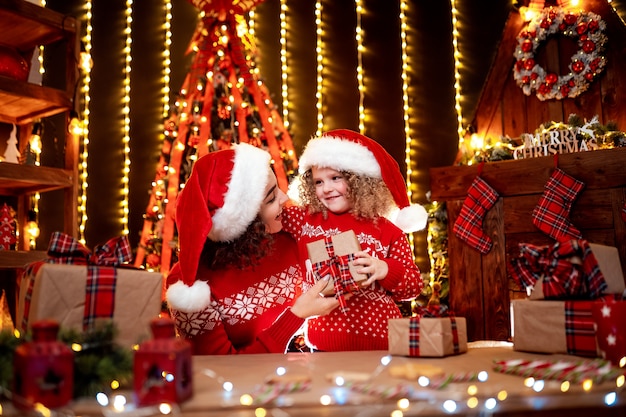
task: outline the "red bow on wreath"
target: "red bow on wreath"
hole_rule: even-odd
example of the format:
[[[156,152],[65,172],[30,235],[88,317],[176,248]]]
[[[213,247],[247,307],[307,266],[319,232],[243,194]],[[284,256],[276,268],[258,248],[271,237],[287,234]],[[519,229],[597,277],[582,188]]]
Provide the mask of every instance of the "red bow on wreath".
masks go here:
[[[335,293],[340,303],[341,311],[345,313],[349,310],[346,304],[344,294],[357,291],[359,287],[351,274],[349,267],[349,263],[355,259],[352,253],[339,256],[335,254],[332,237],[324,237],[325,247],[328,254],[328,259],[318,262],[313,264],[313,271],[318,280],[330,275],[334,282]]]
[[[96,246],[93,253],[77,240],[71,236],[60,232],[53,232],[47,253],[50,258],[30,264],[25,270],[24,276],[27,280],[27,292],[24,307],[24,313],[22,323],[24,329],[28,328],[28,319],[31,299],[35,282],[35,277],[40,267],[45,263],[60,264],[87,265],[87,273],[84,314],[83,319],[83,328],[87,330],[93,327],[97,318],[112,318],[115,307],[115,293],[117,276],[115,267],[128,263],[132,260],[132,254],[127,236],[112,238],[103,245]]]

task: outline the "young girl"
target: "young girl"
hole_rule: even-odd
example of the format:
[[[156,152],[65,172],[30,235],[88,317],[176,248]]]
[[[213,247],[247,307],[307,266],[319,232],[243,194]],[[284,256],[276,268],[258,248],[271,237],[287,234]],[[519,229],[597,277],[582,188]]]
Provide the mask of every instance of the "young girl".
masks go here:
[[[305,244],[350,230],[354,231],[362,249],[356,253],[354,263],[359,272],[370,277],[360,283],[360,288],[345,300],[345,309],[336,309],[326,316],[308,319],[305,337],[311,348],[322,351],[369,350],[388,350],[387,331],[388,319],[402,317],[396,302],[413,299],[419,295],[423,286],[420,271],[414,262],[412,252],[405,234],[426,227],[427,212],[422,206],[410,204],[406,191],[406,186],[396,161],[375,141],[351,130],[333,130],[309,141],[299,161],[299,177],[290,184],[290,196],[300,204],[284,209],[283,228],[297,239],[301,258],[306,269],[306,286],[315,285],[315,278]]]

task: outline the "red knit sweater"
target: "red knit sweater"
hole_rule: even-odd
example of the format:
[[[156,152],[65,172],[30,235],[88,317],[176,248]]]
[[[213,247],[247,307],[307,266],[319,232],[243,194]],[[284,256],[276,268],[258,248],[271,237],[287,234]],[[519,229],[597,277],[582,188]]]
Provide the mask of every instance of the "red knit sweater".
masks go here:
[[[297,249],[294,241],[288,234],[281,232],[274,235],[273,253],[264,258],[259,265],[241,270],[234,268],[212,271],[201,265],[196,278],[208,281],[211,291],[211,305],[203,311],[188,313],[170,309],[170,313],[175,321],[178,334],[191,342],[194,354],[284,353],[292,337],[304,325],[304,320],[294,315],[289,308],[299,293],[302,280],[302,274],[298,264]],[[175,264],[168,277],[168,283],[173,283],[180,279],[180,266]]]
[[[370,254],[386,261],[389,268],[387,278],[377,281],[371,286],[355,293],[347,302],[349,310],[345,313],[338,308],[327,315],[307,320],[306,339],[314,347],[323,351],[375,350],[388,350],[388,319],[402,317],[396,301],[410,300],[418,296],[423,286],[420,272],[413,260],[411,249],[405,234],[398,228],[385,218],[380,218],[377,224],[364,220],[359,220],[349,213],[338,215],[329,212],[327,219],[323,219],[321,212],[309,216],[302,207],[290,207],[283,211],[283,229],[296,237],[305,270],[308,256],[305,244],[350,230],[354,231],[360,243],[362,250],[367,250]],[[304,287],[308,288],[314,282],[313,274],[307,271]]]

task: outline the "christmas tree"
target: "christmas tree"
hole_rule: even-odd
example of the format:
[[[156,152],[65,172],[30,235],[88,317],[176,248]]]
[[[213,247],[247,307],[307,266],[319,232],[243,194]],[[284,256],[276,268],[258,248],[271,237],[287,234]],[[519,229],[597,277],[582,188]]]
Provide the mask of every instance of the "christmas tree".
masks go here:
[[[255,63],[255,50],[254,41],[247,29],[245,13],[260,1],[237,1],[235,6],[229,1],[207,3],[200,0],[192,3],[202,11],[200,20],[189,45],[188,53],[193,54],[190,68],[169,117],[164,124],[164,142],[146,213],[140,242],[135,259],[135,265],[167,274],[176,259],[176,228],[174,218],[176,198],[190,174],[194,162],[203,155],[216,150],[229,148],[232,144],[246,142],[267,150],[271,154],[274,171],[277,177],[279,187],[286,191],[290,179],[297,167],[297,161],[291,137],[259,76]]]

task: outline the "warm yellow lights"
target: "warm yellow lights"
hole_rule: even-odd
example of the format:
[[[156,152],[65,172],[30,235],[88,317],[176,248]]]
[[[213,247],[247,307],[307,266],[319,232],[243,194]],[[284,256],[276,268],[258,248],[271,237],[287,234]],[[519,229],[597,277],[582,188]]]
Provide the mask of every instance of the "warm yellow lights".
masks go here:
[[[280,16],[280,43],[281,47],[280,51],[281,71],[281,87],[282,109],[282,117],[285,128],[289,128],[289,104],[288,93],[289,91],[287,82],[288,78],[287,51],[287,23],[286,18],[288,9],[286,0],[281,0],[280,3],[281,7]]]
[[[169,102],[170,100],[170,85],[171,63],[171,52],[170,50],[172,42],[172,33],[171,29],[172,13],[172,5],[171,0],[164,0],[165,16],[164,28],[165,34],[165,42],[163,54],[163,99],[163,109],[162,116],[165,120],[168,117],[170,108]]]
[[[123,121],[123,135],[122,139],[124,160],[122,174],[122,189],[121,214],[122,235],[128,235],[129,231],[128,227],[129,209],[129,182],[130,166],[131,162],[130,157],[130,106],[130,85],[131,65],[132,59],[131,55],[132,45],[132,22],[133,0],[126,0],[125,16],[126,20],[125,33],[126,35],[124,53],[125,65],[124,69],[123,92],[123,96],[122,101],[123,105],[122,112],[124,116]]]
[[[455,90],[455,110],[457,114],[457,131],[459,138],[459,147],[461,147],[464,140],[464,132],[462,112],[461,101],[462,100],[460,82],[460,72],[459,72],[461,65],[460,59],[461,55],[458,46],[459,34],[458,30],[459,24],[458,17],[459,13],[456,7],[456,0],[451,0],[452,23],[453,45],[454,67],[454,74],[455,82],[454,86]]]
[[[413,189],[411,177],[412,173],[411,153],[412,149],[412,138],[410,124],[410,116],[411,110],[409,98],[409,85],[408,81],[409,77],[408,71],[410,67],[408,51],[407,32],[408,27],[406,14],[408,10],[408,0],[400,0],[400,17],[401,58],[402,66],[401,70],[402,88],[403,116],[405,139],[405,151],[406,177],[407,195],[412,202],[412,189]],[[414,239],[413,234],[408,234],[409,242],[414,254]]]
[[[320,137],[324,130],[323,111],[323,53],[324,49],[323,40],[322,17],[322,4],[321,0],[317,0],[315,4],[316,43],[316,61],[317,65],[316,69],[317,73],[316,94],[317,126],[316,136]]]
[[[359,107],[358,111],[359,119],[359,129],[360,133],[364,133],[365,129],[364,120],[365,122],[364,96],[365,92],[363,78],[363,72],[362,59],[363,51],[361,18],[362,14],[362,9],[361,0],[355,0],[356,12],[356,23],[355,36],[357,48],[357,79],[359,95]]]

